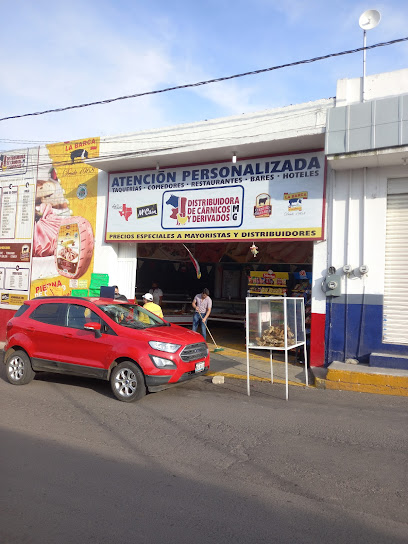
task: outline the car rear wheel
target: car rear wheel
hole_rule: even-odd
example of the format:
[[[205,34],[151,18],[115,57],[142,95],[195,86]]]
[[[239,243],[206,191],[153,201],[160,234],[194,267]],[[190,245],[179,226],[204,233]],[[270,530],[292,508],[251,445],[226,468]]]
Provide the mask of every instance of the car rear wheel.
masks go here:
[[[31,361],[29,357],[24,351],[18,350],[19,351],[10,352],[6,357],[6,372],[9,382],[15,385],[23,385],[27,384],[32,381],[35,375],[31,365]]]
[[[111,373],[110,381],[112,390],[117,399],[126,402],[131,402],[141,399],[146,393],[146,387],[143,373],[142,372],[137,365],[130,361],[125,361],[116,366]]]

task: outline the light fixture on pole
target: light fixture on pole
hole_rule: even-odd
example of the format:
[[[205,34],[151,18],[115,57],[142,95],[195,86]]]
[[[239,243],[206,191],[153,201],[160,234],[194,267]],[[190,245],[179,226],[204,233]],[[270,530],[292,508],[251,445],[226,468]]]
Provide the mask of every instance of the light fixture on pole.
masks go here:
[[[236,163],[237,159],[236,152],[234,152],[232,158],[232,163]]]
[[[363,30],[363,69],[362,92],[362,100],[364,103],[365,97],[364,95],[365,91],[366,62],[366,31],[375,28],[379,23],[381,19],[381,15],[379,11],[375,10],[367,10],[363,13],[362,13],[359,19],[359,25]]]

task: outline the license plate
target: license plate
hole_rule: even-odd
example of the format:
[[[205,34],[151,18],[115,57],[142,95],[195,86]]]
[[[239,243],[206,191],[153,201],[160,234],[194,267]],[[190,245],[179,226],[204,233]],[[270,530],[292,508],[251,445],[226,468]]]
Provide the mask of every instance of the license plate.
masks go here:
[[[205,368],[205,361],[196,363],[195,368],[195,372],[202,372]]]

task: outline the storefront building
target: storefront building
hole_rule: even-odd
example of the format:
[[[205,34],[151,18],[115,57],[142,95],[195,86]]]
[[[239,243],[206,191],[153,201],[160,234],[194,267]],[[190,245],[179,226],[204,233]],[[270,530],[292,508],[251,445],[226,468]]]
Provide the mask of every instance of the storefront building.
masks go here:
[[[214,304],[210,320],[234,323],[243,331],[245,319],[245,298],[248,292],[266,294],[289,294],[293,288],[308,283],[309,293],[318,287],[315,298],[316,310],[309,305],[311,337],[312,358],[319,364],[324,365],[324,328],[325,298],[318,283],[313,281],[312,275],[317,260],[319,270],[325,262],[325,252],[318,247],[324,244],[324,213],[325,173],[324,140],[327,109],[334,104],[331,99],[248,115],[198,123],[117,138],[106,159],[102,156],[91,162],[101,170],[100,177],[105,176],[107,209],[104,239],[106,250],[116,247],[120,265],[112,273],[127,296],[136,291],[138,298],[151,286],[151,281],[158,281],[165,294],[165,316],[172,321],[186,324],[191,317],[191,300],[204,286],[210,289]],[[139,150],[129,156],[129,140],[136,137]],[[201,278],[196,275],[188,250],[200,266]],[[144,151],[144,147],[162,150],[153,153]]]
[[[405,353],[404,336],[400,336],[402,316],[394,306],[396,247],[390,225],[403,221],[404,194],[408,193],[406,167],[403,161],[408,111],[403,91],[408,92],[408,70],[373,77],[364,104],[353,90],[359,81],[339,82],[336,98],[267,111],[108,138],[93,138],[1,154],[0,340],[4,339],[6,322],[26,298],[92,291],[93,274],[105,274],[131,300],[158,282],[165,292],[165,316],[174,322],[187,323],[191,298],[204,287],[209,287],[215,303],[211,319],[244,325],[246,293],[309,295],[310,361],[313,367],[351,359],[372,364],[402,365]],[[382,119],[391,113],[397,116],[385,139]],[[368,110],[371,114],[370,136],[366,135]]]
[[[326,363],[345,361],[364,363],[377,367],[408,369],[408,300],[405,287],[407,277],[408,249],[408,93],[408,69],[371,77],[366,81],[365,103],[361,102],[361,80],[345,80],[338,83],[336,106],[328,112],[326,152],[328,166],[327,217],[328,267],[332,267],[329,281],[335,281],[340,287],[327,296],[326,343]]]

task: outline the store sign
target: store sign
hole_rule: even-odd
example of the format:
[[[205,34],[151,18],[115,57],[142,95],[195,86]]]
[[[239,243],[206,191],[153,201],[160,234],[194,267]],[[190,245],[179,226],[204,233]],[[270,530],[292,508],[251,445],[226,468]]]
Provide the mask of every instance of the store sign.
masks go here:
[[[325,154],[320,152],[288,155],[241,161],[169,169],[109,174],[109,197],[107,217],[106,241],[120,241],[161,242],[165,240],[179,241],[266,240],[301,239],[305,240],[322,239],[322,232]]]
[[[25,152],[8,152],[0,155],[0,308],[13,309],[21,305],[23,301],[29,299],[29,293],[31,274],[31,261],[34,217],[35,183],[32,168],[26,173],[28,158],[31,164],[39,151],[33,149],[28,157]]]
[[[27,151],[13,151],[9,152],[0,152],[0,176],[22,174],[26,173],[27,169],[28,153]]]
[[[242,186],[237,186],[233,187],[217,187],[209,189],[189,189],[178,191],[165,191],[163,194],[163,205],[161,225],[163,229],[173,229],[177,227],[188,225],[188,228],[202,228],[206,229],[221,228],[237,228],[242,224],[243,214],[244,190]]]

